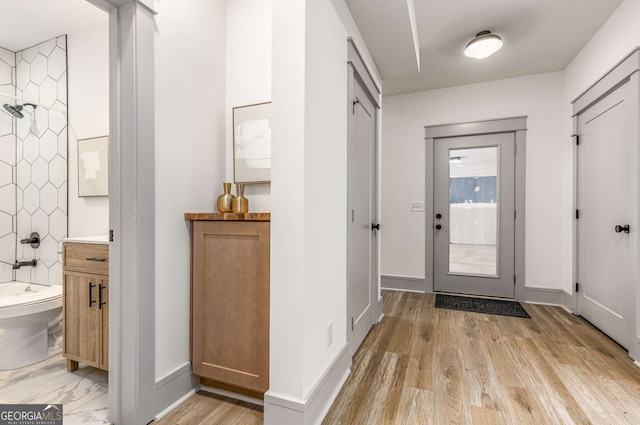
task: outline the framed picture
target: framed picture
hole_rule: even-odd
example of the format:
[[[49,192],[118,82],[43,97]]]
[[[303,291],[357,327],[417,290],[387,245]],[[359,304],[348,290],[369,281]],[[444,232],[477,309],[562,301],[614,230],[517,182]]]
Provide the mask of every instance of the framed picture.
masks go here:
[[[108,136],[83,139],[78,140],[78,197],[87,197],[108,196]]]
[[[271,102],[257,104],[238,107],[233,108],[233,133],[234,171],[234,183],[267,183],[271,181]]]

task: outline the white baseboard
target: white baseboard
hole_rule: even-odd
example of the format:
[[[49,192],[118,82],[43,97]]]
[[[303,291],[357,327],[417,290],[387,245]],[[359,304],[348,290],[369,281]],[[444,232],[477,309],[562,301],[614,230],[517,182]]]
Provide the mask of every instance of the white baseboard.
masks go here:
[[[533,304],[539,304],[557,306],[561,307],[571,314],[575,314],[575,302],[574,297],[563,290],[556,289],[525,287],[525,302]]]
[[[191,362],[186,362],[155,383],[155,392],[154,396],[155,402],[155,409],[157,413],[155,419],[157,420],[165,416],[194,394],[198,388],[198,378],[191,376]]]
[[[426,283],[424,278],[419,278],[396,276],[389,276],[381,275],[381,288],[384,289],[402,291],[411,292],[415,292],[426,293]]]
[[[269,391],[265,394],[264,403],[264,425],[320,425],[347,378],[350,372],[351,362],[347,343],[345,343],[337,355],[314,386],[306,399],[299,399]]]
[[[383,298],[381,297],[378,298],[377,306],[377,310],[376,310],[378,314],[377,321],[376,323],[380,323],[382,320],[384,316],[383,309]]]

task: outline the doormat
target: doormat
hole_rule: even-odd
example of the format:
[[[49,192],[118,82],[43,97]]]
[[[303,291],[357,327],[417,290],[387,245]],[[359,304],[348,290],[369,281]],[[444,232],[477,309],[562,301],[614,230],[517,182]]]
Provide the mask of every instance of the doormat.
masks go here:
[[[439,308],[498,315],[527,318],[531,318],[519,302],[511,301],[456,296],[436,294],[435,307]]]

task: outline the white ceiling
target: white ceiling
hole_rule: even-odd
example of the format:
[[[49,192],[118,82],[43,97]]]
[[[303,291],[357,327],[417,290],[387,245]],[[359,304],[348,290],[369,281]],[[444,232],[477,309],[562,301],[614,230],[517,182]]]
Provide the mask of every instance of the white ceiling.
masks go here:
[[[108,15],[85,0],[2,0],[0,15],[0,47],[16,52],[61,35],[71,33],[104,22],[108,19]]]
[[[383,79],[383,95],[390,95],[562,70],[567,66],[623,0],[600,0],[587,2],[578,0],[346,0],[351,12]],[[484,60],[469,59],[463,55],[464,46],[480,31],[486,29],[500,35],[505,43],[501,51]],[[415,33],[411,28],[411,15],[415,15]],[[416,55],[415,44],[420,47]]]

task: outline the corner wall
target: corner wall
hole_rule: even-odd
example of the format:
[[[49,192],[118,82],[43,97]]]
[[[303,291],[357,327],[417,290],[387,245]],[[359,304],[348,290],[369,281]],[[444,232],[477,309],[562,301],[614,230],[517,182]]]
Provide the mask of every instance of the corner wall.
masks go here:
[[[233,145],[233,118],[232,109],[236,107],[271,101],[272,53],[271,44],[271,14],[272,2],[268,0],[227,0],[226,33],[226,172],[226,182],[234,182]],[[245,185],[245,196],[249,201],[249,210],[253,212],[270,212],[271,183]],[[222,185],[219,184],[215,191],[222,193]],[[235,185],[231,193],[236,194]]]
[[[563,162],[559,154],[562,131],[562,72],[556,72],[401,95],[384,97],[382,137],[382,226],[381,237],[382,253],[381,274],[387,276],[414,278],[425,278],[425,213],[410,212],[410,202],[425,201],[425,159],[424,126],[475,121],[527,115],[526,154],[526,258],[525,285],[531,287],[561,289],[563,264],[561,257],[563,201],[562,180]]]
[[[155,373],[156,383],[183,373],[189,378],[190,236],[188,223],[184,219],[184,213],[215,211],[215,201],[221,190],[225,172],[225,72],[226,0],[194,0],[187,2],[158,2],[158,13],[155,17],[156,27],[155,50],[155,273]]]
[[[265,425],[315,424],[320,422],[347,376],[351,360],[346,349],[347,309],[346,263],[347,259],[347,146],[348,88],[347,39],[360,40],[345,3],[340,0],[273,0],[273,139],[278,141],[273,147],[272,192],[271,309],[270,388],[265,397]],[[328,323],[333,323],[333,342],[327,346],[326,331]],[[370,61],[365,46],[356,41],[358,49]]]

